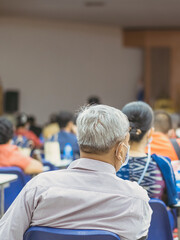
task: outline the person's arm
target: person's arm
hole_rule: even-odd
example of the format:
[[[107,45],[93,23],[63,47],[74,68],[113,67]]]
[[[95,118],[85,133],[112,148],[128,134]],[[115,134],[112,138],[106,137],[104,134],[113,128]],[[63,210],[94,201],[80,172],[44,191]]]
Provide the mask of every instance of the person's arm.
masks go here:
[[[147,238],[150,225],[151,222],[152,210],[149,204],[149,200],[150,200],[147,194],[147,191],[134,182],[131,182],[134,184],[134,188],[137,188],[138,195],[141,196],[141,200],[140,198],[134,199],[133,206],[131,209],[133,210],[131,214],[132,220],[132,222],[134,218],[135,220],[133,225],[135,226],[134,231],[135,231],[132,236],[133,236],[133,239],[140,240],[144,240]]]
[[[35,203],[34,199],[35,199],[36,188],[28,189],[27,188],[27,184],[10,207],[1,219],[0,222],[0,239],[7,240],[23,240],[23,235],[27,228],[28,229],[31,222],[31,217],[33,213],[35,207]]]
[[[17,147],[16,147],[11,154],[10,162],[11,166],[16,166],[20,168],[24,171],[25,174],[37,174],[43,171],[43,164],[38,161],[30,157],[25,156],[21,153]]]
[[[146,240],[147,238],[150,225],[151,222],[152,210],[149,204],[149,201],[143,200],[145,201],[142,201],[141,211],[139,213],[141,217],[140,225],[138,226],[141,228],[139,228],[141,232],[140,234],[137,238],[137,240]]]
[[[24,170],[25,174],[37,174],[42,172],[43,171],[43,167],[42,163],[41,163],[37,160],[33,159],[32,158],[30,162]]]

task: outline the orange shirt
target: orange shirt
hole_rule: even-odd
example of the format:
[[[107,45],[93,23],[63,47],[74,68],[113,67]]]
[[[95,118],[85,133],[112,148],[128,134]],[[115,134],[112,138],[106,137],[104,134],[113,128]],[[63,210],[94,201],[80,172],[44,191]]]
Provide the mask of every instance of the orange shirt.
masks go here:
[[[6,167],[15,166],[21,168],[23,170],[29,165],[32,159],[30,157],[26,157],[22,155],[17,146],[9,144],[1,144],[0,147],[0,167]]]
[[[164,134],[160,132],[154,132],[152,136],[151,149],[151,154],[155,154],[168,157],[173,161],[174,160],[178,160],[178,157],[175,151],[173,146],[168,137]],[[180,146],[180,139],[177,139],[177,142]],[[146,151],[147,153],[147,149],[146,147]]]

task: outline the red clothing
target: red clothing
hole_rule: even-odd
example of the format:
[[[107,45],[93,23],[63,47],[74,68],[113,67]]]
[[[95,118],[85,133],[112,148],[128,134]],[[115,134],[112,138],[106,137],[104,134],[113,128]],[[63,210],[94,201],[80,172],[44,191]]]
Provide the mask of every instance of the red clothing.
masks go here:
[[[151,148],[151,154],[155,154],[168,157],[173,161],[174,160],[178,160],[178,157],[175,151],[173,146],[168,137],[164,134],[160,132],[154,132],[152,137]],[[178,144],[180,145],[180,139],[176,139]],[[147,153],[147,148],[146,151]]]
[[[17,146],[9,144],[1,144],[0,147],[0,167],[5,167],[16,166],[22,169],[23,170],[29,165],[32,159],[30,157],[26,157],[22,155]]]
[[[24,128],[20,128],[18,129],[17,129],[15,133],[16,135],[20,135],[24,136],[28,139],[33,141],[35,147],[41,147],[42,145],[42,144],[38,137],[31,131]]]

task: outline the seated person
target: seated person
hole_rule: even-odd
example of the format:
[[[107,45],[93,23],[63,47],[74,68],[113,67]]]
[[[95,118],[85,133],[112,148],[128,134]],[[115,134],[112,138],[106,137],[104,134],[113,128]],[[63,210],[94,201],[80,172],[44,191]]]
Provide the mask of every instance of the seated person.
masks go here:
[[[70,144],[72,148],[73,155],[73,159],[77,159],[78,158],[80,153],[79,151],[79,147],[77,141],[75,126],[74,122],[72,121],[74,120],[73,115],[72,113],[65,111],[61,111],[58,116],[57,119],[60,129],[59,133],[52,136],[51,141],[58,141],[60,146],[61,155],[62,159],[64,158],[63,153],[64,153],[64,149],[66,145],[66,144]]]
[[[35,148],[39,148],[42,147],[42,144],[38,137],[31,131],[29,129],[28,117],[25,113],[21,113],[23,114],[18,115],[16,121],[17,121],[16,126],[16,128],[15,135],[19,136],[20,135],[25,137],[33,142]]]
[[[152,211],[148,203],[149,199],[146,191],[135,182],[126,181],[117,177],[116,172],[125,161],[128,149],[129,133],[129,123],[126,117],[120,110],[104,105],[97,105],[84,109],[79,115],[77,121],[78,143],[79,141],[81,158],[71,163],[68,169],[53,171],[41,174],[31,180],[24,188],[0,221],[0,239],[7,240],[22,240],[24,232],[31,226],[45,226],[57,228],[78,229],[97,229],[110,231],[119,235],[122,240],[142,240],[146,238],[150,224]]]
[[[172,125],[172,121],[171,117],[167,112],[163,111],[155,111],[154,118],[154,128],[155,130],[152,136],[151,148],[151,152],[156,154],[168,157],[173,161],[173,160],[177,160],[179,159],[178,154],[177,154],[172,142],[171,142],[170,138],[174,135],[174,131]],[[176,142],[177,148],[180,148],[180,139],[176,139]],[[180,149],[177,149],[177,151],[180,151]]]
[[[6,167],[15,166],[20,168],[27,174],[36,174],[42,172],[42,164],[38,161],[32,158],[23,156],[19,150],[17,146],[11,144],[11,140],[13,137],[13,126],[11,122],[5,118],[4,117],[0,117],[0,167]]]
[[[44,142],[49,139],[54,135],[58,133],[60,130],[59,124],[58,124],[57,120],[57,116],[56,114],[52,114],[51,113],[50,118],[49,122],[43,127],[43,130],[41,135],[40,137],[42,142],[43,139],[43,143]]]
[[[122,112],[127,115],[128,119],[130,123],[130,155],[128,164],[120,169],[117,174],[120,178],[127,179],[138,182],[144,189],[146,189],[150,198],[157,198],[162,200],[168,205],[172,205],[177,203],[177,199],[176,186],[174,174],[170,160],[156,155],[151,156],[149,150],[148,156],[145,152],[145,148],[151,138],[153,131],[152,125],[153,123],[153,112],[150,106],[143,102],[133,102],[128,104],[123,107]]]
[[[33,144],[32,140],[27,139],[25,136],[19,135],[14,135],[12,140],[12,144],[18,146],[20,148],[28,148],[32,149],[34,148],[34,144]]]
[[[35,116],[31,115],[29,117],[28,115],[29,130],[33,132],[38,137],[40,137],[42,130],[42,128],[36,124],[36,120]]]

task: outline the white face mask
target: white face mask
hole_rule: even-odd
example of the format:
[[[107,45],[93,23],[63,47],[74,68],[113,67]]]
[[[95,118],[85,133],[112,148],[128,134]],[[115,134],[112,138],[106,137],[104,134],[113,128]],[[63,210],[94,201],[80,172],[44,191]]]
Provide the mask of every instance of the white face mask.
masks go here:
[[[129,144],[127,147],[123,142],[123,144],[127,149],[126,157],[124,163],[120,166],[122,167],[128,164],[129,158],[129,154],[130,148]]]

